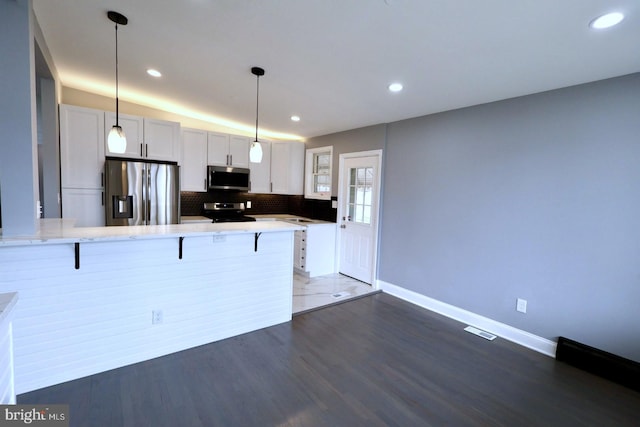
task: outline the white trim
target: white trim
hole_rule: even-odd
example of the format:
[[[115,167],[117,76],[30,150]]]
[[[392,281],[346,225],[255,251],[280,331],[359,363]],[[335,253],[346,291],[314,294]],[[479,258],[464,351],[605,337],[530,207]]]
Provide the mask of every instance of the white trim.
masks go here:
[[[344,180],[343,171],[345,159],[365,157],[377,157],[377,175],[376,192],[374,199],[376,213],[375,220],[373,238],[373,253],[371,277],[371,284],[373,289],[380,289],[377,277],[378,247],[380,228],[380,223],[382,183],[382,163],[383,149],[355,152],[339,154],[338,187],[337,213],[336,220],[337,225],[336,230],[335,265],[336,273],[340,271],[341,251],[341,246],[340,217],[343,216],[343,206],[342,201],[345,196],[343,189]]]
[[[313,161],[316,154],[328,152],[330,160],[329,167],[329,171],[328,175],[330,180],[332,179],[333,167],[333,146],[323,146],[325,147],[310,148],[305,150],[305,161],[304,184],[304,197],[308,199],[325,200],[331,200],[331,190],[333,183],[329,183],[330,190],[327,192],[315,192],[313,176]]]
[[[557,343],[552,341],[494,320],[437,300],[393,284],[378,280],[378,288],[389,294],[432,311],[466,324],[471,325],[499,336],[500,337],[538,352],[551,357],[555,357]]]

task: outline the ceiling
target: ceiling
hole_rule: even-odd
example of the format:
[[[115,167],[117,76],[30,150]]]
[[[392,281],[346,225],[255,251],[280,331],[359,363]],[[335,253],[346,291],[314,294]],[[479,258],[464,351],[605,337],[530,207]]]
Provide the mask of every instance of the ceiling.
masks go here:
[[[63,85],[112,97],[115,85],[115,27],[105,14],[110,9],[128,16],[129,24],[118,29],[120,99],[237,127],[247,132],[255,128],[256,78],[250,71],[252,66],[262,66],[267,72],[260,80],[260,137],[299,137],[306,138],[559,88],[640,71],[640,3],[636,0],[456,0],[55,0],[33,0],[34,10]],[[587,26],[594,17],[609,11],[623,11],[627,17],[618,26],[597,32]],[[387,84],[397,81],[405,86],[401,93],[388,92]],[[162,72],[162,78],[149,77],[145,69],[154,67]],[[298,123],[289,120],[294,113],[302,118]]]

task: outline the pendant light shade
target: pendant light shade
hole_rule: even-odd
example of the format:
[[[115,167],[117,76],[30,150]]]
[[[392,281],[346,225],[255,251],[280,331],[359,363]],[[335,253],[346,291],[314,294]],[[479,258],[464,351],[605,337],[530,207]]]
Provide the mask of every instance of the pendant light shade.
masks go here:
[[[251,145],[249,153],[250,162],[255,163],[261,163],[263,154],[262,147],[259,141],[253,141]]]
[[[251,72],[256,76],[257,80],[256,110],[256,132],[255,139],[252,143],[249,152],[250,162],[255,163],[261,163],[263,155],[262,147],[258,139],[258,132],[259,92],[259,78],[265,74],[265,70],[259,67],[252,67]]]
[[[107,144],[108,142],[108,148],[111,153],[125,153],[126,149],[126,138],[124,132],[120,126],[114,125],[111,129],[108,135]]]
[[[114,125],[109,133],[107,140],[107,144],[109,152],[114,153],[125,153],[126,149],[126,138],[123,130],[119,124],[119,110],[118,87],[118,39],[117,37],[118,25],[127,25],[128,19],[120,13],[112,11],[107,12],[109,20],[115,23],[115,44],[116,48],[115,52],[116,76],[116,124]]]

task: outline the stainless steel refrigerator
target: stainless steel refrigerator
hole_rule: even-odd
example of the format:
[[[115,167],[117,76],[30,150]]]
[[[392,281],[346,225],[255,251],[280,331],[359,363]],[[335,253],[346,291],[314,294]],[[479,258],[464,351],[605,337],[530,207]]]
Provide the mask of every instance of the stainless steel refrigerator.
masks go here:
[[[105,163],[106,225],[149,225],[178,224],[180,217],[180,201],[179,168],[177,164],[169,163],[146,162],[121,159],[108,158]]]

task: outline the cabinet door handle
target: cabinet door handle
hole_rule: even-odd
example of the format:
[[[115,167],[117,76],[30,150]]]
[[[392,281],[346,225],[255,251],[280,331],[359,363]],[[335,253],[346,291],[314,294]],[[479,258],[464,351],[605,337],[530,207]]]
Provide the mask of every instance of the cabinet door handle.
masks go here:
[[[233,165],[232,154],[230,154],[229,157],[229,164],[230,166]]]
[[[145,157],[148,157],[148,144],[145,144],[145,150],[146,152]]]
[[[271,181],[270,186],[270,192],[273,192],[273,184]]]
[[[143,157],[143,145],[144,144],[140,143],[140,157]]]
[[[207,180],[205,177],[204,182],[204,189],[206,192],[207,188]]]
[[[102,172],[101,175],[101,186],[104,187],[104,172]]]
[[[103,190],[102,195],[102,206],[106,205],[105,204],[105,194]]]

